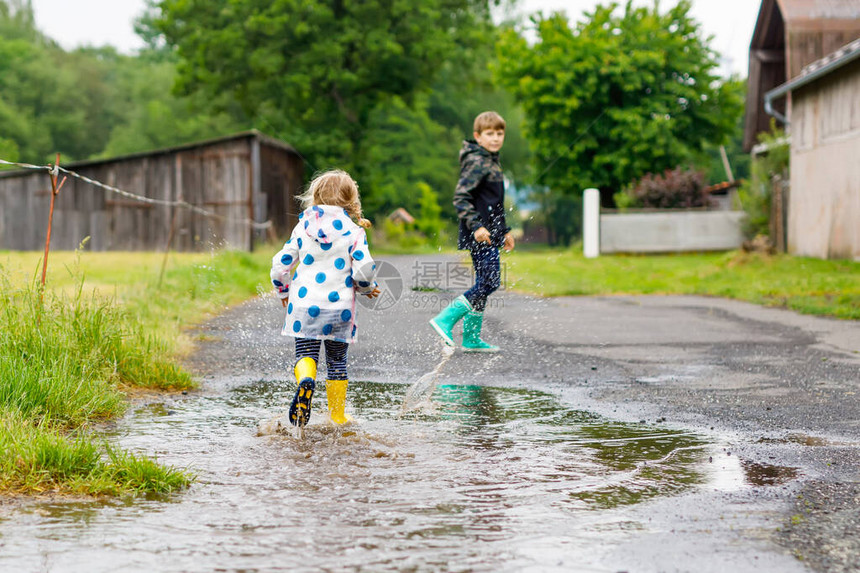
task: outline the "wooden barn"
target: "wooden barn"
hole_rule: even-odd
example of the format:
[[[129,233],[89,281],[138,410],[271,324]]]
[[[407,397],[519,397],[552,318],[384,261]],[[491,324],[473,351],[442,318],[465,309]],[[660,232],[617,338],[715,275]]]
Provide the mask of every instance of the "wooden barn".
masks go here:
[[[768,104],[792,96],[787,120],[791,143],[790,160],[790,191],[787,203],[787,233],[788,251],[793,254],[823,258],[843,258],[860,260],[860,38],[830,55],[807,66],[797,77],[764,95]]]
[[[63,167],[78,174],[124,191],[157,201],[148,202],[94,185],[79,178],[68,176],[56,199],[51,242],[52,249],[73,250],[88,236],[88,249],[98,251],[117,251],[165,250],[170,240],[173,250],[199,251],[223,247],[250,251],[257,240],[288,234],[297,221],[298,208],[294,199],[301,191],[304,174],[303,158],[290,146],[254,130],[221,138],[115,158],[71,163]],[[45,170],[0,171],[0,250],[40,250],[44,248],[51,195],[50,178]]]
[[[769,131],[771,118],[764,108],[764,94],[798,76],[805,67],[813,62],[821,59],[860,37],[860,0],[762,0],[759,14],[750,47],[748,86],[744,141],[745,150],[750,151],[757,142],[758,133]],[[790,99],[776,102],[774,111],[781,116],[786,115]]]

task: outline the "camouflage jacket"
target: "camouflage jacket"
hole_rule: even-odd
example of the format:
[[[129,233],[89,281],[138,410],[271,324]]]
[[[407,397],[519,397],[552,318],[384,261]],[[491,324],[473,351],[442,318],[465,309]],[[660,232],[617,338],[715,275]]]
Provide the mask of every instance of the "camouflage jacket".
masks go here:
[[[454,193],[453,203],[457,210],[459,221],[458,249],[470,249],[477,245],[473,233],[481,227],[487,228],[490,233],[493,246],[500,248],[504,243],[504,236],[511,230],[506,224],[504,204],[504,189],[503,174],[500,166],[498,153],[491,153],[473,140],[464,141],[460,154],[460,177]]]

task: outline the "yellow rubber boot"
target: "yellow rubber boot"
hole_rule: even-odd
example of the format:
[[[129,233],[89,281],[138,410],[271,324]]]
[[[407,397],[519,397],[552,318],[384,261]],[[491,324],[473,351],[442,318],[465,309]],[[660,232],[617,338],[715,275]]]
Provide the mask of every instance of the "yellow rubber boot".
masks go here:
[[[304,357],[297,362],[294,371],[298,387],[289,408],[288,415],[290,423],[300,429],[307,425],[310,419],[311,411],[312,398],[315,388],[316,366],[316,361],[309,357]]]
[[[326,380],[326,389],[329,409],[331,418],[333,422],[339,425],[345,424],[351,422],[352,418],[345,414],[346,396],[348,380]]]
[[[304,357],[297,362],[294,369],[294,372],[297,384],[301,383],[301,381],[307,378],[314,380],[316,379],[317,367],[316,361],[310,357]]]

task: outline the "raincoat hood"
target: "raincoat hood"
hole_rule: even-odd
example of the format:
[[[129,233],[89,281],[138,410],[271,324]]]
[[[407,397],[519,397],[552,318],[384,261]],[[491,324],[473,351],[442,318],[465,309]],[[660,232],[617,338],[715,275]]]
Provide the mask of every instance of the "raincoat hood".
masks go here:
[[[301,213],[300,218],[303,222],[304,231],[308,237],[321,244],[330,244],[335,236],[350,236],[357,226],[351,219],[345,209],[341,207],[328,205],[314,205]]]
[[[474,140],[465,140],[459,154],[459,158],[461,165],[471,156],[475,156],[474,158],[481,156],[497,161],[500,154],[491,152],[479,144]]]

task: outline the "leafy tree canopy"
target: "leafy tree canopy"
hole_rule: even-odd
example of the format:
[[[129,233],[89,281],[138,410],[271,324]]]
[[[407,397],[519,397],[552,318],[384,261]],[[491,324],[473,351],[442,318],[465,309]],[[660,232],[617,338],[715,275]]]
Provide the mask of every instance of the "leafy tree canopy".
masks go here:
[[[365,1],[249,0],[216,3],[210,0],[162,0],[156,4],[162,12],[152,23],[179,53],[178,87],[184,94],[200,90],[211,95],[231,93],[252,119],[303,151],[317,167],[334,164],[350,167],[360,166],[363,139],[377,107],[399,99],[411,104],[415,94],[429,88],[439,67],[456,48],[458,42],[469,42],[488,16],[486,3],[464,0],[426,0],[418,3],[399,0],[369,0]]]
[[[607,196],[647,173],[668,170],[700,156],[707,144],[723,144],[743,109],[738,90],[718,79],[717,59],[690,13],[691,1],[681,0],[672,8],[661,14],[656,3],[651,8],[634,8],[629,0],[621,11],[617,2],[599,6],[572,29],[562,13],[534,19],[539,40],[532,45],[514,28],[504,32],[498,46],[499,61],[495,71],[498,79],[512,91],[525,110],[525,132],[534,153],[537,183],[548,186],[553,192],[577,196],[584,188],[597,187]]]

